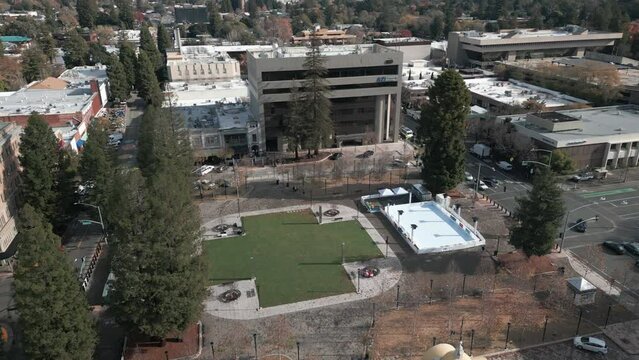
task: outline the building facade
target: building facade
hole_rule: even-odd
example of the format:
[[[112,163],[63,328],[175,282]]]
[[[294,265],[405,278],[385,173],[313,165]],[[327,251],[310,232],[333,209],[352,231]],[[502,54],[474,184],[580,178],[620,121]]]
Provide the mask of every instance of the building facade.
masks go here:
[[[577,168],[601,168],[636,167],[639,162],[639,105],[619,105],[614,106],[569,110],[554,111],[541,113],[500,117],[501,121],[510,122],[514,127],[517,133],[525,139],[530,139],[534,147],[551,150],[559,149],[572,158]]]
[[[206,5],[197,5],[185,4],[183,5],[175,5],[174,8],[175,18],[175,22],[179,24],[189,24],[204,23],[208,23],[209,19],[208,11]]]
[[[321,46],[321,54],[325,57],[326,79],[329,89],[329,97],[332,105],[331,114],[334,124],[334,135],[325,146],[370,143],[380,143],[386,141],[397,141],[399,134],[401,103],[402,73],[403,56],[401,52],[375,44],[363,45]],[[288,146],[284,133],[284,122],[288,112],[288,104],[291,99],[291,88],[300,88],[305,76],[304,61],[309,48],[303,47],[283,47],[274,50],[248,53],[247,62],[250,105],[253,118],[263,124],[261,138],[265,140],[260,145],[260,151],[286,151]]]
[[[0,125],[0,147],[1,151],[0,174],[0,188],[2,188],[0,195],[0,259],[7,259],[15,253],[15,245],[13,242],[17,234],[16,219],[20,201],[19,194],[19,187],[20,183],[19,172],[19,162],[18,157],[21,128],[15,124],[3,122]]]
[[[167,60],[167,67],[170,81],[174,82],[185,81],[215,81],[222,80],[239,79],[241,75],[239,61],[230,57],[227,53],[217,52],[212,53],[206,52],[201,54],[179,55],[176,54]]]
[[[431,48],[431,42],[432,41],[414,37],[404,37],[400,38],[384,38],[374,39],[375,43],[400,51],[404,54],[404,62],[408,62],[412,60],[424,60],[430,58]]]
[[[506,30],[496,33],[481,33],[476,31],[450,32],[448,38],[447,52],[450,66],[461,67],[473,65],[483,67],[492,66],[494,62],[502,60],[513,61],[517,59],[565,56],[583,56],[586,49],[600,48],[614,45],[615,41],[622,38],[623,33],[592,32],[578,26],[570,25],[560,29],[550,30],[522,29]]]
[[[307,30],[303,31],[297,36],[293,36],[291,40],[292,44],[309,44],[313,40],[319,41],[323,44],[330,45],[335,45],[352,44],[357,40],[356,36],[348,34],[343,30],[332,30],[323,28],[319,28],[313,31]]]

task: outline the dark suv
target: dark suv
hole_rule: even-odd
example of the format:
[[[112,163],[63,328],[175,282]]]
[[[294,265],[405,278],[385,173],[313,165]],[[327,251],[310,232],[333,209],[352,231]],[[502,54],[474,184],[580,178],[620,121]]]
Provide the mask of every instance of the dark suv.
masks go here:
[[[639,242],[635,242],[629,243],[631,242],[625,242],[623,245],[623,246],[628,253],[639,256]]]
[[[574,228],[575,231],[583,233],[586,232],[587,228],[587,222],[583,220],[585,219],[580,218],[575,222],[576,226]]]
[[[625,251],[623,245],[617,242],[613,241],[603,241],[603,246],[608,249],[619,255],[621,255],[625,253]]]

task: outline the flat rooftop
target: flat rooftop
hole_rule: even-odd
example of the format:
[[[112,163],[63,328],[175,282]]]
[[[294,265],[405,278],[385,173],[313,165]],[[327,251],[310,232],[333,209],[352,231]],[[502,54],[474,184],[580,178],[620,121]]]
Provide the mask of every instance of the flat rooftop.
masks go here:
[[[97,64],[93,66],[80,66],[65,70],[58,78],[67,81],[72,84],[83,84],[91,80],[97,80],[101,82],[108,80],[106,69],[107,69],[106,65]]]
[[[91,105],[92,94],[90,89],[86,88],[77,88],[73,89],[51,90],[22,89],[10,95],[5,97],[0,96],[0,116],[23,115],[28,115],[33,112],[37,112],[44,115],[49,114],[66,114],[80,112],[86,107]]]
[[[515,29],[503,30],[499,32],[488,32],[468,31],[460,32],[464,37],[474,39],[498,40],[501,39],[530,39],[548,37],[555,37],[559,38],[564,37],[569,37],[579,35],[610,35],[611,37],[620,38],[622,34],[618,33],[589,31],[588,29],[573,25],[568,25],[562,28],[544,30],[534,29]]]
[[[180,53],[182,59],[204,59],[210,62],[219,62],[238,61],[233,59],[229,56],[227,52],[222,51],[216,46],[183,46]],[[169,59],[169,62],[173,60],[174,59]]]
[[[532,124],[526,121],[526,115],[517,116],[513,117],[512,123],[515,125],[536,133],[546,142],[551,143],[559,147],[610,142],[636,141],[639,137],[639,105],[620,105],[615,106],[568,110],[562,110],[554,112],[581,122],[580,129],[567,131],[553,132],[533,126]]]
[[[406,45],[414,44],[419,45],[428,44],[432,41],[416,37],[398,37],[396,38],[376,38],[372,41],[379,43],[383,45],[389,45],[389,46],[393,45],[408,44]]]
[[[479,232],[459,216],[445,209],[435,201],[427,201],[405,204],[388,206],[384,212],[389,221],[394,224],[402,236],[417,253],[434,253],[465,249],[484,245],[485,241]],[[399,210],[403,211],[397,223]],[[417,225],[416,230],[412,230],[412,225]]]
[[[554,67],[558,68],[567,67],[576,69],[577,71],[584,69],[594,76],[592,83],[596,83],[598,72],[607,77],[611,71],[616,71],[620,85],[627,86],[636,86],[639,82],[639,69],[586,58],[562,57],[556,58],[532,59],[525,59],[513,61],[501,61],[506,65],[519,67],[525,69],[538,70],[542,70],[548,67]],[[563,76],[570,77],[568,73],[564,72]]]
[[[166,85],[166,93],[170,93],[173,106],[211,105],[217,103],[242,103],[248,101],[248,87],[246,81],[238,79],[237,80],[193,83],[177,82],[171,82]],[[167,102],[166,106],[170,105]]]
[[[355,45],[326,45],[320,46],[320,51],[322,56],[334,56],[357,55],[388,52],[395,51],[376,44],[359,44]],[[257,58],[279,58],[306,57],[311,48],[304,46],[289,46],[287,47],[280,47],[267,51],[257,52],[253,55]]]
[[[180,53],[184,56],[190,56],[190,54],[204,54],[208,53],[212,54],[217,53],[242,52],[253,51],[266,51],[274,49],[274,45],[248,45],[234,44],[232,45],[182,45],[180,48]]]
[[[529,99],[534,99],[544,102],[546,108],[554,108],[580,104],[589,104],[588,101],[570,96],[554,91],[515,80],[503,81],[493,78],[476,78],[474,79],[466,79],[465,82],[470,91],[478,95],[483,96],[507,105],[519,106]]]
[[[174,107],[172,110],[181,115],[185,121],[185,127],[193,129],[216,128],[220,130],[238,128],[245,128],[251,119],[247,103],[240,103],[236,104],[224,104]]]
[[[442,71],[441,66],[436,66],[430,62],[425,60],[414,60],[407,63],[403,63],[402,72],[403,79],[402,86],[411,90],[426,90],[432,83],[434,78],[438,77]],[[410,74],[411,80],[408,79]],[[420,81],[420,73],[422,78]]]

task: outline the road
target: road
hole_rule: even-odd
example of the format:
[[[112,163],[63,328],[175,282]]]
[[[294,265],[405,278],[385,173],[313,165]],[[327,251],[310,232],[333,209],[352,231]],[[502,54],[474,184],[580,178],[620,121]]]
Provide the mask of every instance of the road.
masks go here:
[[[632,355],[628,355],[607,337],[596,336],[600,338],[604,338],[609,348],[608,354],[604,355],[577,349],[573,346],[572,341],[567,341],[538,347],[511,353],[500,355],[488,356],[488,360],[548,360],[552,359],[557,360],[593,360],[597,359],[624,360],[637,359]]]

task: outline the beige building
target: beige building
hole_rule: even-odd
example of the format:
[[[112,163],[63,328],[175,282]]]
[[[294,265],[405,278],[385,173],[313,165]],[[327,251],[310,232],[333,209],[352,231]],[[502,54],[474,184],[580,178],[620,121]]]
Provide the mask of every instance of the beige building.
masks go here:
[[[346,34],[346,31],[342,30],[333,30],[322,28],[320,28],[313,31],[309,30],[302,31],[299,36],[293,36],[291,40],[293,44],[305,44],[310,43],[313,39],[321,41],[323,44],[332,45],[352,44],[357,40],[355,35]]]
[[[238,79],[241,75],[239,62],[231,57],[225,52],[210,51],[210,47],[184,47],[181,53],[170,53],[167,58],[167,67],[169,75],[169,80],[173,82],[204,81],[218,81],[223,80]]]
[[[0,134],[1,138],[0,143],[1,152],[0,171],[0,205],[0,259],[4,260],[12,256],[15,252],[15,246],[14,239],[17,234],[16,222],[15,219],[17,215],[19,199],[19,162],[18,157],[21,128],[17,125],[13,123],[0,122]]]

